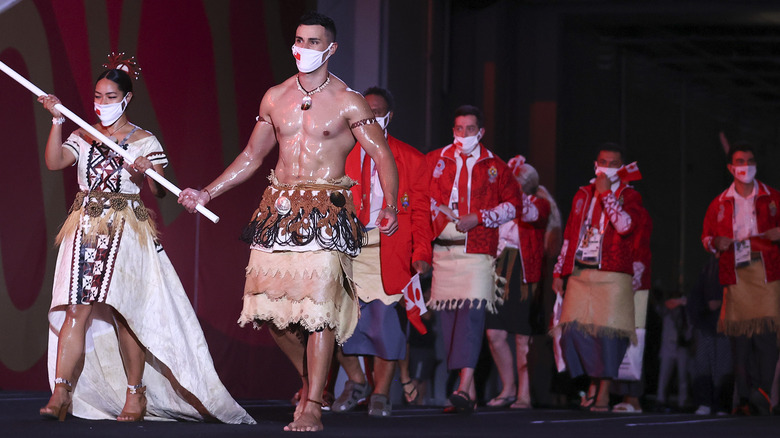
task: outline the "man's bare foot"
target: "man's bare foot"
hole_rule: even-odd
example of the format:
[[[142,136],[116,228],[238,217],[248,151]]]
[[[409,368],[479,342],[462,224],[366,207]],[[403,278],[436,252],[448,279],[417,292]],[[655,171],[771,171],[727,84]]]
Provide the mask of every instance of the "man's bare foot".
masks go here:
[[[294,411],[294,421],[298,419],[305,408],[308,401],[305,394],[308,394],[308,381],[304,376],[302,386],[298,393],[299,397],[296,407]]]
[[[324,429],[321,419],[322,414],[321,409],[321,402],[308,399],[298,404],[304,407],[294,414],[294,421],[288,424],[284,429],[285,431],[304,432],[309,432],[320,431]]]
[[[296,417],[293,422],[284,427],[284,431],[303,432],[311,432],[320,431],[324,429],[320,416],[313,413],[308,410],[303,411]]]
[[[306,404],[305,401],[301,401],[296,405],[293,416],[294,420],[297,420],[303,412],[305,404]]]

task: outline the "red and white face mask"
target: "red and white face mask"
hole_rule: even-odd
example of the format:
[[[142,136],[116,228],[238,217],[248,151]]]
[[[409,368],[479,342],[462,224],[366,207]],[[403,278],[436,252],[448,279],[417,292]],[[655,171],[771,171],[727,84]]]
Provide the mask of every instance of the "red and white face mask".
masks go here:
[[[454,143],[456,147],[461,152],[467,154],[471,154],[478,145],[481,138],[481,133],[472,136],[464,137],[454,136]]]
[[[125,95],[121,102],[109,104],[102,104],[94,103],[94,110],[100,119],[103,126],[110,126],[116,122],[122,115],[127,106],[127,95]]]
[[[752,183],[754,179],[757,172],[757,169],[755,165],[745,165],[741,166],[732,166],[732,173],[734,177],[738,180],[743,183],[748,184]]]
[[[614,168],[598,166],[598,164],[594,162],[594,174],[597,175],[600,173],[602,173],[606,175],[612,184],[620,180],[617,175],[619,168]]]
[[[330,43],[328,47],[323,51],[318,51],[311,49],[302,48],[295,45],[292,46],[292,53],[296,61],[296,66],[301,73],[310,73],[318,68],[331,56],[330,49],[334,43]]]

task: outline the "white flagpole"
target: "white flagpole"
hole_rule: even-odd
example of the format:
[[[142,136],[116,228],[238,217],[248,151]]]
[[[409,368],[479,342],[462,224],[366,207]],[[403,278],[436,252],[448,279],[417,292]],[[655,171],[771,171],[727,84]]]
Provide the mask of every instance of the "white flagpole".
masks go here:
[[[114,142],[61,104],[56,104],[55,108],[68,118],[84,129],[97,139],[117,153],[124,157],[128,162],[133,163],[136,158],[120,147]],[[2,62],[0,60],[0,69],[37,96],[44,96],[48,94],[46,93]],[[144,173],[162,185],[177,197],[181,191],[178,187],[150,168]],[[199,204],[195,209],[214,223],[219,222],[219,217],[209,210],[204,206]]]

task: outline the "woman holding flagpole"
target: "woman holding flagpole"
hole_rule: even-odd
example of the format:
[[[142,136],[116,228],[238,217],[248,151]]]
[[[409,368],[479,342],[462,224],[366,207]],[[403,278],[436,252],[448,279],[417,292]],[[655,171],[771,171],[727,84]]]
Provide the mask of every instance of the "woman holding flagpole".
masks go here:
[[[62,143],[62,125],[65,119],[55,106],[61,102],[53,95],[42,95],[38,99],[53,116],[51,131],[46,145],[45,160],[49,170],[60,170],[76,164],[80,190],[56,239],[59,249],[50,311],[49,374],[53,392],[48,404],[40,410],[42,416],[64,420],[68,411],[81,418],[138,421],[146,419],[217,420],[228,423],[255,423],[252,419],[231,397],[217,375],[195,313],[172,265],[157,238],[157,231],[149,211],[138,196],[144,184],[146,170],[152,168],[161,175],[168,160],[157,137],[128,121],[126,110],[133,97],[131,75],[137,79],[140,70],[132,57],[128,59],[121,53],[111,55],[95,85],[94,108],[100,121],[92,126],[136,158],[132,164],[81,129],[77,129]],[[150,178],[147,185],[155,196],[162,197],[165,192]]]

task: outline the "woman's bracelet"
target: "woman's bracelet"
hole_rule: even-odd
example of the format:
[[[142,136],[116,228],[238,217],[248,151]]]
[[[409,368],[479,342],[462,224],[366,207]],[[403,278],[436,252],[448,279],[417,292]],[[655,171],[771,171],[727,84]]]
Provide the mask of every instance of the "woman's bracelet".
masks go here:
[[[210,193],[207,189],[202,190],[208,195],[209,199],[207,202],[210,202],[212,199],[212,197]]]
[[[52,124],[55,125],[62,125],[66,120],[66,118],[62,116],[58,117],[53,117],[52,120]]]
[[[386,207],[391,209],[397,214],[399,213],[399,209],[395,206],[391,204],[387,204]]]

